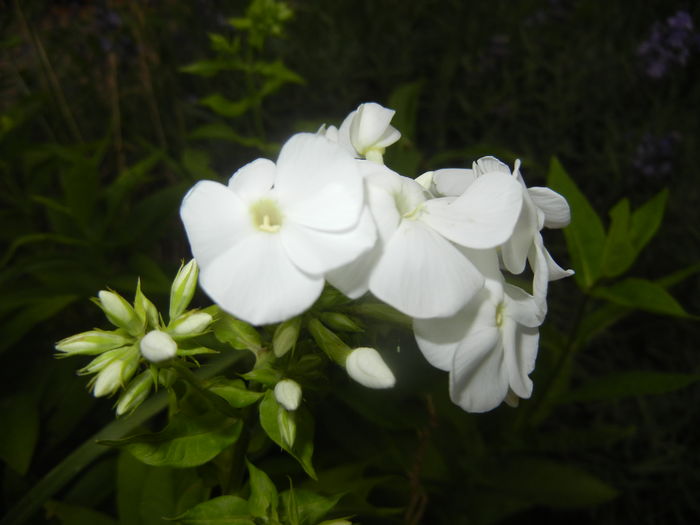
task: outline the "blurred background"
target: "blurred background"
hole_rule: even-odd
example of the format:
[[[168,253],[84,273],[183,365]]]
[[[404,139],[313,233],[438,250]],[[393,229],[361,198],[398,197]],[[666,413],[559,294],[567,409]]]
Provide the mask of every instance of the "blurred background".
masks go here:
[[[270,1],[0,0],[0,401],[2,506],[6,509],[79,444],[113,418],[111,402],[92,398],[71,362],[53,359],[53,343],[66,336],[101,324],[101,314],[88,300],[107,286],[131,296],[138,276],[155,304],[165,304],[172,275],[190,254],[177,212],[181,198],[197,179],[226,180],[237,168],[259,156],[274,158],[282,142],[295,131],[315,131],[323,123],[336,125],[361,102],[375,101],[398,111],[393,123],[402,133],[402,141],[387,153],[386,164],[408,177],[442,167],[470,167],[473,160],[490,153],[509,163],[520,157],[527,185],[544,185],[551,156],[556,156],[605,222],[609,208],[626,196],[634,209],[667,187],[671,194],[660,231],[629,272],[638,278],[657,279],[700,262],[700,177],[700,6],[695,2],[652,0],[630,3],[589,0],[421,0],[289,0],[283,4]],[[565,508],[545,498],[467,519],[472,486],[459,484],[460,473],[426,475],[429,492],[423,523],[516,523],[527,517],[546,523],[693,523],[700,514],[700,388],[690,375],[700,375],[698,322],[635,312],[601,334],[575,357],[571,384],[628,370],[680,373],[686,379],[653,395],[628,395],[557,406],[527,446],[547,458],[571,462],[616,490]],[[64,501],[111,510],[115,461],[104,460],[57,496]],[[549,325],[565,330],[573,315],[574,279],[551,285]],[[496,430],[513,410],[502,408],[482,416],[453,414],[481,427],[485,436],[498,435],[499,451],[523,450],[525,441],[511,442]],[[689,277],[672,292],[689,313],[700,313],[700,282],[690,266]],[[450,454],[471,454],[463,433],[441,438]],[[555,231],[546,241],[559,262],[568,268],[563,236]],[[512,474],[512,485],[535,483],[524,471]],[[46,511],[35,522],[70,523]],[[425,372],[446,391],[446,377]],[[595,435],[577,432],[577,428],[598,429]],[[456,461],[466,473],[472,463]]]

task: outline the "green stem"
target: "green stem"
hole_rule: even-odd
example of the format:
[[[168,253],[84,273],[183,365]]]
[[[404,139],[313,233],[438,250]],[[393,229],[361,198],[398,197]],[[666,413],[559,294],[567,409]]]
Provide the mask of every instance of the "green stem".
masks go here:
[[[29,520],[39,508],[74,477],[100,456],[111,450],[108,446],[97,445],[97,441],[119,439],[139,426],[165,408],[167,404],[167,392],[162,391],[141,405],[132,415],[114,421],[104,427],[75,450],[37,483],[0,521],[0,525],[19,525]],[[195,375],[199,381],[214,376],[232,365],[244,356],[244,352],[225,352],[216,360],[202,367]]]

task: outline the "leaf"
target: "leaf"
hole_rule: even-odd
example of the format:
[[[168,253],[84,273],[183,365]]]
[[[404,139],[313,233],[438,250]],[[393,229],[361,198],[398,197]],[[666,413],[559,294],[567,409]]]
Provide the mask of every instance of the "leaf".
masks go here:
[[[261,392],[255,392],[248,390],[242,380],[233,380],[223,377],[217,377],[212,380],[207,387],[207,389],[226,400],[233,408],[242,408],[250,405],[258,401],[264,394]]]
[[[285,410],[276,400],[272,390],[268,390],[259,406],[259,413],[261,425],[269,437],[297,460],[310,477],[317,479],[315,471],[312,465],[314,424],[312,416],[305,407],[301,407],[295,411],[296,427],[296,437],[293,447],[289,447],[282,437],[281,431],[279,427],[279,419],[278,414],[280,410]]]
[[[248,505],[251,515],[265,520],[269,517],[276,521],[278,520],[277,508],[278,504],[278,494],[275,486],[265,472],[259,469],[246,460],[250,478],[250,487],[251,493]]]
[[[548,187],[566,197],[571,209],[571,222],[568,227],[564,229],[564,233],[572,260],[572,265],[576,271],[575,277],[579,285],[585,289],[590,289],[600,276],[601,265],[606,236],[601,220],[589,202],[569,176],[556,158],[552,158],[550,165],[548,177]]]
[[[640,207],[632,214],[630,226],[630,240],[637,253],[651,240],[658,230],[664,215],[668,198],[668,190],[664,189]]]
[[[609,375],[589,381],[581,387],[564,394],[558,401],[562,403],[604,401],[636,396],[662,394],[682,389],[700,380],[700,374],[669,373],[648,371],[627,371]]]
[[[225,314],[213,324],[213,330],[216,337],[220,342],[230,344],[235,350],[248,350],[257,351],[261,349],[261,339],[259,334],[255,328],[249,324],[243,321],[226,314]]]
[[[544,505],[549,507],[570,509],[594,506],[617,497],[617,491],[609,485],[591,474],[574,466],[538,458],[510,457],[484,470],[483,484],[505,496],[509,496],[527,501],[531,505]]]
[[[595,297],[604,299],[621,306],[647,311],[658,314],[689,318],[691,317],[675,299],[667,292],[663,286],[648,280],[637,278],[627,278],[608,287],[598,287],[591,291]]]
[[[180,412],[176,414],[162,432],[136,435],[119,440],[100,441],[101,444],[125,449],[138,459],[146,464],[156,466],[190,467],[205,464],[238,439],[243,426],[241,421],[233,418],[223,418],[219,413],[209,413],[193,417]]]
[[[267,151],[271,149],[271,146],[257,138],[253,137],[246,137],[236,132],[233,128],[222,122],[217,123],[207,124],[194,129],[189,135],[189,138],[193,140],[210,140],[214,139],[227,141],[258,149],[262,151]]]
[[[185,525],[255,525],[255,521],[248,511],[248,502],[237,496],[223,495],[204,502],[197,505],[175,518],[172,518]]]
[[[282,503],[285,513],[289,518],[290,514],[296,515],[299,525],[316,525],[336,504],[342,495],[327,497],[306,489],[290,489],[281,494]]]
[[[182,156],[182,163],[186,170],[197,179],[201,179],[205,178],[214,180],[218,179],[218,174],[212,170],[210,166],[211,162],[209,154],[205,151],[191,148],[184,149]]]
[[[26,474],[32,458],[37,441],[39,429],[39,412],[34,397],[23,393],[0,399],[0,420],[6,431],[0,432],[0,458],[18,473],[22,475]]]
[[[606,239],[602,265],[602,276],[615,277],[620,275],[626,271],[633,263],[637,257],[638,253],[632,245],[629,232],[630,224],[630,207],[628,199],[623,199],[610,210],[611,223],[608,234]]]
[[[227,117],[234,118],[242,115],[248,111],[253,105],[253,100],[246,98],[237,101],[233,101],[219,94],[212,94],[199,101],[201,104],[208,107],[218,114]]]
[[[62,525],[117,525],[117,521],[110,516],[92,509],[80,506],[68,504],[56,501],[50,501],[45,504],[47,514],[47,518],[56,517]]]

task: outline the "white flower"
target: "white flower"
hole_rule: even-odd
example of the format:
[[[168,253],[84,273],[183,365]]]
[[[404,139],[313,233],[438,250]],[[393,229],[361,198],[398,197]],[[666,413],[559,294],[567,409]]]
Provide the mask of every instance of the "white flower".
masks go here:
[[[532,391],[532,382],[528,376],[534,368],[539,338],[538,327],[542,321],[541,311],[534,298],[517,287],[488,278],[484,287],[473,301],[451,318],[414,320],[414,329],[417,343],[427,360],[434,366],[450,373],[450,395],[452,400],[468,412],[483,412],[493,409],[506,399],[511,390],[518,398],[529,398]]]
[[[164,332],[157,330],[152,330],[142,338],[139,345],[142,356],[149,361],[155,363],[161,362],[170,359],[176,355],[177,349],[177,345],[170,335]]]
[[[211,181],[200,181],[183,199],[181,215],[194,256],[200,268],[200,283],[207,294],[225,311],[254,324],[267,324],[285,320],[305,311],[320,296],[326,272],[348,263],[373,246],[377,232],[368,214],[364,214],[364,188],[357,162],[346,150],[321,135],[296,134],[283,146],[276,164],[266,159],[259,159],[238,170],[231,178],[227,186]]]
[[[357,382],[368,388],[381,389],[390,388],[394,386],[395,382],[395,377],[378,352],[374,348],[366,347],[360,347],[353,350],[348,354],[345,364],[346,370],[349,376]]]
[[[373,102],[362,104],[354,111],[349,114],[338,129],[337,136],[338,142],[353,151],[359,156],[381,164],[385,148],[398,141],[402,134],[389,124],[396,112]],[[334,132],[329,130],[329,131],[333,136]]]
[[[473,265],[450,241],[472,248],[482,249],[495,247],[509,238],[520,210],[521,198],[519,185],[512,177],[501,174],[489,175],[471,185],[461,196],[454,198],[431,199],[422,186],[414,180],[403,177],[383,166],[365,163],[365,178],[368,188],[368,203],[379,232],[379,241],[373,250],[349,265],[330,274],[329,281],[351,297],[357,297],[368,289],[378,298],[409,316],[420,318],[445,317],[452,315],[468,302],[483,284],[483,276]]]
[[[302,390],[298,383],[290,379],[284,379],[275,384],[274,393],[277,402],[289,411],[295,411],[299,406],[302,395]]]

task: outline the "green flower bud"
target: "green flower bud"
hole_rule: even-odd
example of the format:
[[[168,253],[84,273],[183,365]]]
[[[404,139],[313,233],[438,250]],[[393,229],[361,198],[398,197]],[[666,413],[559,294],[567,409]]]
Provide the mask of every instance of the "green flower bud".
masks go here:
[[[294,444],[296,436],[296,429],[295,412],[289,412],[281,407],[278,411],[278,424],[282,441],[291,449]]]
[[[168,330],[173,336],[180,337],[191,336],[203,333],[209,326],[213,320],[213,317],[207,313],[199,311],[192,311],[183,315],[178,318],[168,326]]]
[[[87,365],[78,371],[78,375],[86,375],[100,372],[101,371],[114,361],[123,358],[126,354],[128,349],[123,347],[107,351],[98,356]]]
[[[154,305],[142,292],[140,283],[140,279],[138,280],[134,304],[134,308],[135,312],[143,324],[146,328],[155,329],[160,326],[160,320],[158,312]]]
[[[107,318],[114,325],[125,330],[130,334],[136,336],[142,332],[143,328],[143,324],[136,314],[132,306],[122,297],[118,294],[110,291],[103,290],[98,293],[99,303]]]
[[[273,338],[273,351],[276,357],[281,357],[284,355],[295,346],[299,336],[301,325],[301,317],[296,317],[283,322],[277,326]]]
[[[93,393],[95,397],[101,397],[111,395],[117,391],[122,384],[122,375],[125,365],[124,361],[117,359],[108,364],[106,367],[99,372],[94,381],[93,388]]]
[[[64,339],[56,343],[55,347],[58,351],[63,352],[68,355],[97,355],[109,350],[121,347],[127,345],[132,339],[115,332],[110,332],[95,330],[74,335]]]
[[[119,416],[134,410],[149,396],[153,382],[153,377],[150,371],[146,370],[136,377],[129,385],[125,391],[120,397],[116,406],[116,414]]]
[[[274,394],[277,401],[282,406],[288,411],[295,411],[299,406],[302,395],[302,389],[298,383],[290,379],[284,379],[276,384],[274,390]]]
[[[348,356],[352,349],[346,344],[334,333],[327,328],[317,319],[311,319],[308,324],[308,328],[317,345],[334,361],[343,366]]]
[[[333,330],[349,332],[364,332],[363,328],[355,321],[346,315],[338,312],[325,312],[320,315],[321,321],[327,326]]]
[[[170,359],[176,355],[177,349],[177,345],[170,335],[165,332],[157,330],[152,330],[141,339],[140,344],[140,351],[142,356],[149,361],[155,363],[161,362]]]
[[[169,318],[171,321],[181,315],[185,310],[189,304],[196,290],[198,275],[198,268],[196,260],[192,259],[190,262],[180,268],[172,284],[170,298]]]

